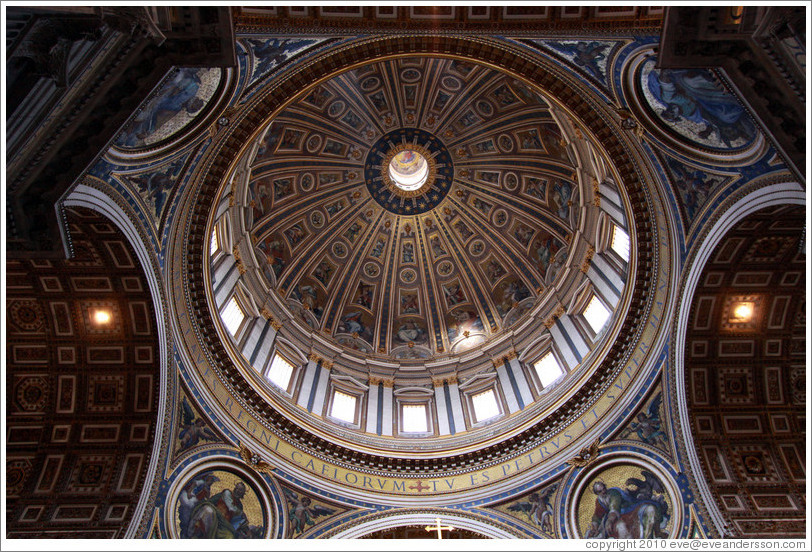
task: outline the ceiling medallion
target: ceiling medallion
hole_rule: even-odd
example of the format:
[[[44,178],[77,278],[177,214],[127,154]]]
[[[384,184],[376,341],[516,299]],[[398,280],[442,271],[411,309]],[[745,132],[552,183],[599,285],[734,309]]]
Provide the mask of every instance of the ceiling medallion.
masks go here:
[[[374,144],[367,155],[364,173],[367,187],[370,193],[381,206],[393,213],[401,215],[411,215],[423,213],[436,207],[446,196],[450,188],[454,174],[451,156],[441,141],[431,133],[415,128],[404,128],[387,133]]]

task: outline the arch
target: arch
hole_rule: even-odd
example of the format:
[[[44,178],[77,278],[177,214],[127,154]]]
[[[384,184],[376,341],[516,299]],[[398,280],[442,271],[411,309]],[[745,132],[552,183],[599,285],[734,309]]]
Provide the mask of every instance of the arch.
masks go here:
[[[686,454],[694,480],[718,535],[723,534],[725,524],[724,517],[711,497],[710,489],[702,471],[702,466],[696,450],[691,432],[687,400],[687,383],[685,375],[685,345],[691,307],[699,279],[713,251],[727,233],[740,221],[750,214],[770,206],[794,204],[806,205],[806,196],[803,187],[796,182],[785,182],[766,185],[736,199],[728,206],[719,209],[720,214],[717,221],[708,228],[703,242],[686,262],[690,269],[684,281],[676,310],[673,344],[673,382],[678,412],[680,435],[685,447]]]
[[[438,516],[441,520],[442,524],[472,531],[493,539],[515,538],[528,536],[514,533],[498,525],[494,522],[485,522],[484,518],[475,517],[459,511],[435,510],[428,510],[424,511],[399,511],[371,516],[368,520],[330,535],[330,538],[352,539],[359,538],[372,533],[405,525],[425,524],[430,525],[435,524]]]
[[[58,220],[64,221],[64,207],[83,207],[104,215],[119,228],[135,251],[148,283],[156,316],[156,332],[158,337],[160,358],[159,365],[159,394],[157,420],[167,419],[167,410],[169,357],[168,330],[165,318],[165,302],[155,260],[148,249],[135,224],[113,198],[101,191],[86,184],[80,183],[70,190],[56,206]],[[169,439],[164,435],[157,437],[159,429],[156,425],[156,437],[151,454],[144,484],[144,490],[153,488],[158,474],[159,460],[162,456],[162,448],[168,447]],[[147,504],[154,492],[143,492],[139,500],[130,525],[125,533],[124,538],[134,538],[138,536],[138,528],[141,524],[145,515],[151,515],[153,511],[147,509]],[[61,228],[66,247],[70,252],[70,237],[65,228]]]

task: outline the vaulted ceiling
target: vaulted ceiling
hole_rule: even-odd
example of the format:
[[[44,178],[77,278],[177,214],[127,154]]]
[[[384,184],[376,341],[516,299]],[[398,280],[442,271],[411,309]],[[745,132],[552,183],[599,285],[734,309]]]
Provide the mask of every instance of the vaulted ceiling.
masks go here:
[[[152,299],[144,272],[126,237],[107,218],[84,208],[67,212],[75,254],[71,260],[8,259],[6,263],[7,284],[6,373],[7,404],[6,419],[7,535],[12,538],[56,538],[80,534],[89,538],[124,537],[141,496],[157,430],[159,370],[158,342]],[[97,322],[96,312],[108,312],[109,322]]]
[[[713,497],[729,525],[729,533],[747,537],[765,537],[778,534],[803,535],[805,530],[806,489],[806,310],[805,210],[801,207],[776,206],[759,211],[738,222],[719,243],[705,267],[694,295],[685,347],[690,419],[694,442]],[[749,316],[737,315],[736,308],[744,304],[752,310]]]

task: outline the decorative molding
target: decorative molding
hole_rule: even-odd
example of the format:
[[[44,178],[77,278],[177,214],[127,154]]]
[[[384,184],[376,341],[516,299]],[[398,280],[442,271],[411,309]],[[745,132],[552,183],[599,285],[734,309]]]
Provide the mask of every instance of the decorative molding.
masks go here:
[[[563,305],[559,304],[555,311],[544,321],[544,326],[548,329],[552,327],[555,323],[555,319],[559,318],[565,314],[566,310]]]
[[[587,273],[589,268],[591,264],[591,261],[594,255],[595,251],[594,247],[590,246],[587,250],[585,255],[585,259],[580,267],[580,271],[585,274]]]
[[[583,467],[587,466],[596,460],[599,454],[600,445],[599,447],[600,439],[598,438],[590,445],[581,449],[577,455],[567,461],[568,464],[575,467]]]
[[[253,452],[241,443],[239,449],[240,455],[245,462],[247,464],[257,472],[272,475],[275,467],[269,463],[261,459],[258,453]]]

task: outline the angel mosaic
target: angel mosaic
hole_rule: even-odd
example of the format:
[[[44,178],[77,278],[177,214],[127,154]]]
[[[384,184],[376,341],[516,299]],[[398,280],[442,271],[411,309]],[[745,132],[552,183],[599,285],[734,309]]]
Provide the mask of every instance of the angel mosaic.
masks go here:
[[[540,270],[544,273],[550,265],[551,261],[561,249],[561,243],[552,235],[548,233],[545,233],[534,243],[533,250],[538,260]]]
[[[525,189],[525,193],[534,197],[542,201],[546,201],[546,180],[542,180],[537,178],[532,177],[527,179],[527,183]]]
[[[357,222],[353,222],[351,226],[344,232],[344,237],[352,243],[354,243],[362,229],[362,226]]]
[[[176,125],[175,132],[201,111],[213,94],[215,85],[219,80],[219,72],[215,70],[193,69],[184,68],[177,71],[161,88],[159,94],[146,105],[138,114],[127,129],[117,140],[118,145],[128,147],[139,147],[150,144],[163,134],[170,134],[165,127],[170,129]],[[183,121],[182,125],[177,123]]]
[[[499,177],[499,173],[487,171],[478,171],[477,174],[478,179],[488,183],[494,184],[498,184]]]
[[[486,273],[491,284],[495,284],[500,278],[506,274],[506,271],[503,267],[499,262],[492,258],[488,260],[485,266]]]
[[[292,226],[284,231],[284,233],[288,240],[292,248],[294,248],[304,239],[305,235],[305,231],[300,223],[297,223]]]
[[[494,90],[493,95],[501,106],[505,107],[515,103],[519,101],[517,98],[505,83]]]
[[[246,42],[252,47],[256,64],[253,71],[252,76],[256,80],[306,48],[320,42],[320,40],[308,39],[273,39],[262,41],[254,39],[246,39]]]
[[[577,42],[549,42],[549,45],[561,52],[570,56],[573,62],[582,67],[593,76],[604,81],[605,75],[601,65],[605,65],[606,51],[611,45],[595,41],[579,41]]]
[[[478,123],[479,119],[473,112],[469,110],[458,120],[457,124],[464,129],[466,129]]]
[[[496,147],[491,139],[485,141],[479,142],[474,145],[474,149],[478,154],[492,153],[496,151]]]
[[[417,293],[401,293],[400,300],[401,314],[419,314],[419,301]]]
[[[339,212],[344,209],[344,201],[337,201],[337,202],[330,204],[325,207],[329,216],[333,216]]]
[[[385,242],[382,238],[378,238],[370,252],[370,256],[377,258],[380,258],[383,252],[385,246]]]
[[[218,437],[206,424],[205,420],[201,416],[197,416],[186,397],[184,396],[181,403],[181,429],[178,437],[180,444],[181,450],[185,450],[195,446],[202,441],[217,441]]]
[[[382,91],[379,91],[367,97],[374,106],[378,112],[383,112],[387,107],[387,103],[384,95]]]
[[[433,235],[430,240],[430,244],[433,253],[435,257],[439,257],[447,255],[447,251],[442,247],[439,237],[437,235]]]
[[[251,193],[251,197],[253,209],[254,222],[258,222],[266,213],[270,212],[271,204],[271,197],[266,183],[254,181],[249,187],[249,192]]]
[[[314,286],[304,283],[302,283],[294,287],[291,293],[291,297],[300,302],[304,308],[310,311],[319,319],[320,319],[323,313],[323,307],[318,297],[318,294]]]
[[[486,202],[485,202],[478,198],[474,198],[473,202],[473,206],[479,210],[485,215],[488,215],[492,207],[492,205]]]
[[[513,512],[520,512],[527,516],[530,521],[539,527],[545,534],[554,535],[554,512],[553,503],[555,492],[558,488],[558,484],[553,484],[537,492],[530,494],[525,501],[519,501],[508,506],[507,510]]]
[[[268,263],[271,267],[277,279],[285,267],[287,263],[284,244],[279,239],[270,237],[259,243],[258,247],[265,256]]]
[[[441,286],[448,305],[453,306],[465,301],[466,298],[462,289],[458,282],[453,282],[449,284]]]
[[[565,181],[557,180],[552,187],[552,202],[558,215],[563,219],[567,219],[569,214],[569,203],[572,196],[572,185]]]
[[[473,234],[473,233],[463,222],[458,220],[458,221],[454,223],[454,227],[457,231],[463,240],[464,241],[468,240]]]
[[[313,503],[309,497],[303,495],[300,497],[298,493],[284,487],[283,489],[288,505],[288,514],[291,525],[291,538],[296,536],[307,530],[308,526],[312,526],[318,518],[336,513],[336,510],[317,503]]]
[[[445,93],[441,91],[439,91],[432,107],[435,111],[442,111],[445,107],[450,99],[451,99],[451,95]]]
[[[524,149],[531,149],[542,150],[543,146],[539,137],[537,130],[531,128],[531,130],[519,132],[518,135],[519,139],[521,142],[521,147]]]
[[[675,161],[670,161],[668,165],[673,171],[675,185],[681,196],[688,220],[692,220],[697,211],[704,205],[710,195],[712,190],[722,183],[722,179],[715,176],[713,177],[704,171],[687,166]]]
[[[172,189],[179,180],[185,157],[167,165],[156,171],[135,176],[129,176],[128,180],[136,186],[140,196],[151,209],[156,220],[160,218],[167,200],[171,193]]]
[[[426,343],[428,334],[424,326],[416,321],[407,321],[397,327],[395,331],[394,340],[399,343]]]
[[[452,342],[461,335],[463,335],[467,332],[480,332],[484,331],[484,327],[480,318],[476,312],[470,309],[462,309],[451,312],[446,318],[447,332],[449,342]]]
[[[298,149],[300,141],[304,134],[302,131],[286,129],[283,134],[282,139],[280,142],[280,149]]]
[[[357,289],[355,298],[354,303],[366,308],[371,309],[372,307],[373,296],[374,286],[367,284],[363,282],[360,282]]]
[[[368,324],[363,320],[363,314],[359,311],[351,311],[344,315],[337,329],[339,333],[355,334],[367,341],[371,341],[372,335],[372,330]]]
[[[526,225],[522,224],[518,224],[514,229],[514,236],[521,245],[526,248],[529,244],[535,232],[532,228]]]
[[[414,256],[414,247],[412,243],[403,243],[402,254],[402,263],[415,263]]]
[[[662,392],[658,392],[650,402],[645,412],[640,412],[637,416],[620,434],[620,438],[624,439],[636,435],[639,440],[647,444],[655,446],[667,444],[667,437],[665,433],[662,429],[662,422],[660,418],[660,407],[662,403]]]
[[[274,199],[281,199],[293,193],[293,189],[292,180],[289,178],[274,180],[273,184],[274,186]]]
[[[502,292],[502,300],[497,303],[497,309],[500,315],[504,317],[509,311],[517,306],[523,300],[531,296],[529,289],[520,281],[516,279],[510,279],[502,282],[499,287]]]

